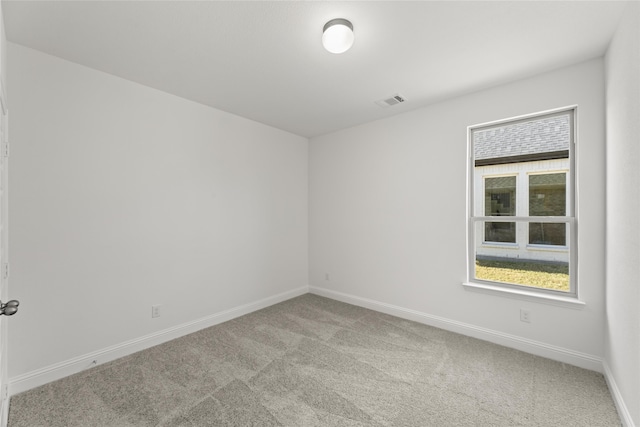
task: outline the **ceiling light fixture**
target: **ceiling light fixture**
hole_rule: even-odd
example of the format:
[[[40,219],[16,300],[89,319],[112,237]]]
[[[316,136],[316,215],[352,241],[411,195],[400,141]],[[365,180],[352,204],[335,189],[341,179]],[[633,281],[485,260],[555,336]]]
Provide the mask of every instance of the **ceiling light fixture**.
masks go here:
[[[329,21],[324,26],[323,30],[322,43],[326,50],[332,53],[339,54],[345,52],[353,45],[354,41],[353,25],[349,20],[338,18]]]

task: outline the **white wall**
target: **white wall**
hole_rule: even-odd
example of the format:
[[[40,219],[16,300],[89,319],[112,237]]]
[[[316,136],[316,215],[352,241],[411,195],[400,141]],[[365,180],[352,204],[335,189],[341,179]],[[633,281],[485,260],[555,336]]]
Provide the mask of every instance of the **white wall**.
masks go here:
[[[449,325],[471,325],[470,329],[518,338],[521,343],[534,341],[548,348],[596,362],[603,356],[604,314],[605,174],[604,79],[602,58],[440,103],[383,120],[312,139],[310,147],[310,286],[324,294],[349,297],[352,302],[376,302],[378,307],[398,306],[408,313],[426,314],[427,318],[444,320]],[[466,290],[461,284],[466,280],[466,248],[467,126],[565,106],[578,104],[578,139],[577,166],[579,193],[576,207],[580,233],[579,254],[579,293],[586,305],[582,310]],[[519,308],[529,308],[532,316],[532,323],[519,322]]]
[[[159,331],[307,285],[308,140],[303,138],[10,43],[9,48],[9,77],[12,102],[11,117],[11,296],[21,300],[20,314],[10,323],[10,379],[15,377]],[[162,304],[162,317],[151,319],[151,305]]]
[[[7,42],[5,30],[4,19],[4,13],[0,4],[0,81],[2,82],[2,86],[6,89],[7,81]]]
[[[607,149],[607,212],[606,241],[607,283],[606,303],[607,307],[606,362],[622,400],[626,406],[626,411],[620,411],[630,425],[640,425],[640,290],[639,286],[640,268],[640,92],[640,3],[633,2],[628,5],[621,23],[606,55]]]

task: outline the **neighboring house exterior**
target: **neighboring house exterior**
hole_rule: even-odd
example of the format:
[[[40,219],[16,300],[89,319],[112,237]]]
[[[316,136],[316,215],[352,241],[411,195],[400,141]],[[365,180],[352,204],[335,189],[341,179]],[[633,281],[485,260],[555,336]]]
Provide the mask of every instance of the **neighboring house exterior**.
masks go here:
[[[514,123],[475,132],[474,139],[475,180],[474,185],[474,216],[566,216],[569,208],[568,204],[569,174],[570,169],[569,150],[571,128],[568,116],[559,115],[539,120]],[[522,260],[547,261],[569,263],[569,227],[564,223],[488,222],[479,222],[476,228],[476,258],[516,258]]]

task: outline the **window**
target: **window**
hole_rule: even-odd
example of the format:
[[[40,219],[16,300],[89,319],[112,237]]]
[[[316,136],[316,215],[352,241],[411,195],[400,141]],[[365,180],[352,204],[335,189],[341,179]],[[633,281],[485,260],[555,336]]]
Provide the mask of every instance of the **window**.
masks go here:
[[[565,109],[469,127],[470,158],[469,275],[470,282],[505,288],[520,289],[546,294],[577,296],[575,273],[575,259],[576,235],[574,213],[574,125],[575,109]]]
[[[507,177],[491,177],[485,178],[485,216],[515,216],[516,196],[516,176],[509,176]],[[487,222],[485,225],[485,242],[501,242],[516,243],[515,222]]]
[[[529,216],[565,216],[566,212],[566,173],[550,173],[550,174],[529,175]],[[562,223],[529,223],[529,244],[555,245],[566,246],[566,226]]]

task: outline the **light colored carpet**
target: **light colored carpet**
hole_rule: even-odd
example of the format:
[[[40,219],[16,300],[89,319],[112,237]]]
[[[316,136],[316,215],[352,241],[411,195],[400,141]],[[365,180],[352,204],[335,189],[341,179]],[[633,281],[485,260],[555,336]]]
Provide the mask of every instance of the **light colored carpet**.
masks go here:
[[[223,324],[218,325],[12,397],[9,418],[9,427],[65,426],[403,426],[619,426],[620,422],[604,378],[600,374],[449,332],[313,295],[307,294]]]

